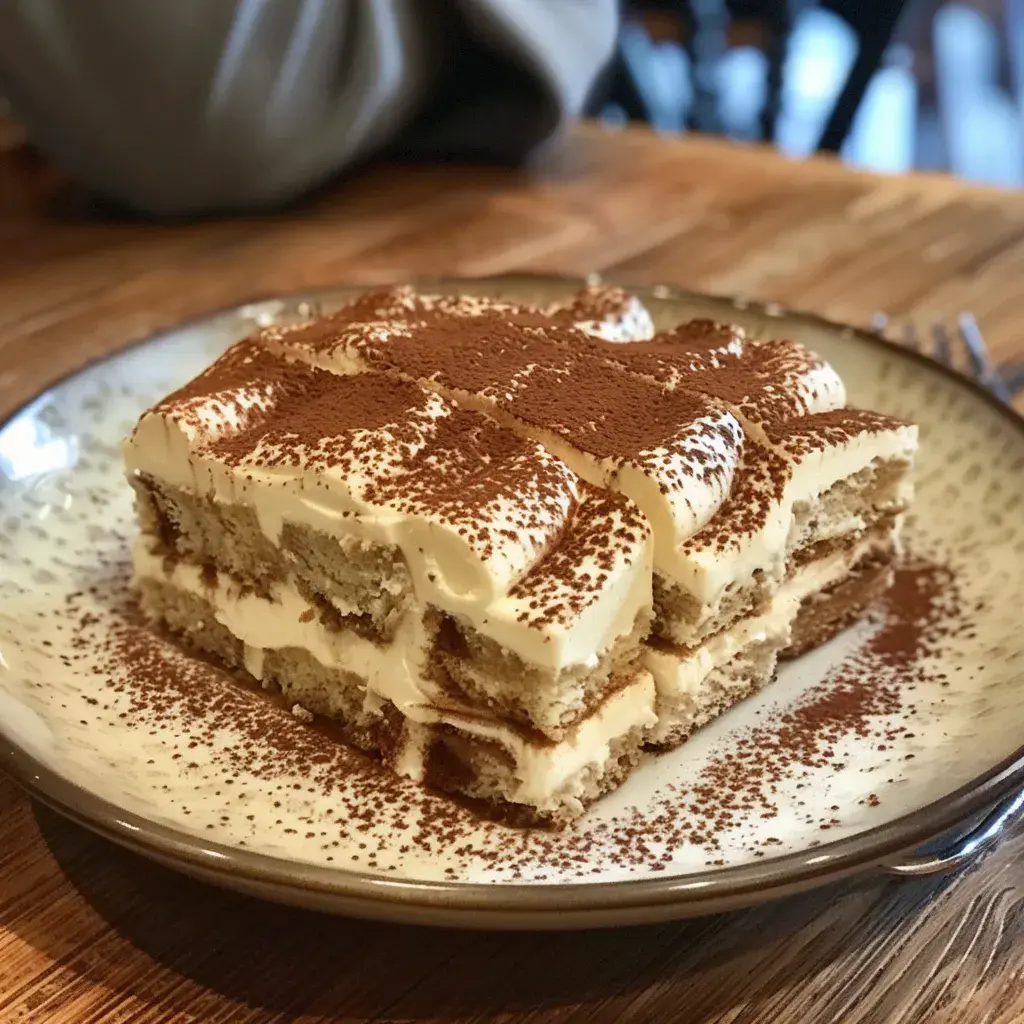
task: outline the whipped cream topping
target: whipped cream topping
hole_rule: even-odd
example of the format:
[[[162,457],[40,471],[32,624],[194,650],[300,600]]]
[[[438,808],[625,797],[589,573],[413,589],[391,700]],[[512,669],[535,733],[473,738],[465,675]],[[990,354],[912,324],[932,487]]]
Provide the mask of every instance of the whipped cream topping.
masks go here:
[[[562,326],[510,318],[505,308],[469,305],[465,315],[454,300],[415,321],[360,324],[319,363],[335,372],[359,372],[372,366],[417,381],[539,442],[586,481],[627,494],[650,520],[655,540],[655,571],[690,591],[710,611],[728,587],[747,582],[757,570],[777,574],[784,562],[794,503],[814,499],[843,476],[894,453],[885,428],[866,434],[841,458],[796,453],[779,433],[806,419],[842,409],[847,398],[841,379],[829,364],[797,342],[784,340],[754,341],[738,327],[698,319],[656,336],[626,344],[595,340],[576,330],[585,315],[613,316],[630,305],[622,290],[599,286],[548,312],[551,317],[565,316]]]
[[[662,381],[625,372],[612,361],[595,357],[582,336],[512,323],[496,313],[462,319],[445,314],[394,330],[381,330],[376,323],[365,324],[318,363],[339,373],[376,369],[418,382],[542,445],[587,482],[624,493],[645,513],[654,531],[656,570],[671,576],[679,544],[710,521],[731,490],[745,441],[739,421],[721,402],[674,389]],[[305,360],[306,349],[292,347],[292,355]],[[736,346],[731,336],[720,344],[727,351]]]
[[[727,410],[707,400],[693,399],[683,404],[678,397],[650,382],[629,379],[609,368],[570,359],[553,365],[531,364],[529,370],[504,384],[485,385],[474,393],[457,388],[447,389],[456,399],[492,417],[520,435],[538,441],[587,482],[624,494],[648,517],[655,538],[655,565],[659,572],[670,574],[679,545],[711,520],[732,490],[745,443],[740,424]]]
[[[620,288],[602,285],[587,286],[566,301],[543,309],[526,304],[478,296],[421,294],[406,285],[368,293],[329,316],[312,321],[266,327],[259,335],[259,344],[273,351],[290,354],[306,362],[338,372],[357,373],[367,369],[377,348],[393,337],[409,337],[437,321],[457,322],[483,318],[538,329],[550,326],[579,329],[580,333],[623,343],[651,338],[655,332],[649,313],[640,301]]]
[[[744,422],[745,428],[756,434],[767,425],[801,416],[842,408],[847,403],[845,386],[832,366],[797,342],[788,340],[767,340],[746,343],[737,366],[725,371],[719,369],[699,374],[694,385],[726,402]],[[688,386],[681,380],[679,386]]]
[[[845,386],[835,369],[818,355],[792,340],[749,340],[740,328],[698,319],[656,337],[650,343],[625,346],[593,346],[594,353],[629,372],[656,380],[668,387],[714,397],[725,404],[754,438],[765,442],[765,427],[798,417],[843,408],[847,400]]]
[[[692,378],[693,374],[737,367],[750,343],[741,327],[702,319],[696,319],[644,339],[635,340],[627,346],[607,343],[598,339],[574,343],[576,348],[584,350],[591,357],[614,364],[624,371],[653,380],[668,387],[674,387]]]
[[[651,315],[639,299],[618,286],[602,284],[592,284],[581,290],[567,302],[552,304],[546,311],[554,318],[568,322],[584,333],[609,342],[616,343],[643,341],[654,337],[655,330]]]
[[[911,461],[917,445],[917,428],[885,416],[846,409],[846,389],[834,368],[806,347],[789,340],[751,341],[736,327],[695,320],[656,337],[651,343],[622,346],[590,346],[595,355],[634,375],[655,381],[677,393],[710,395],[734,416],[747,440],[743,460],[732,475],[732,500],[719,505],[714,516],[680,544],[673,561],[658,556],[656,567],[698,599],[710,615],[727,589],[748,584],[756,571],[778,577],[787,561],[787,543],[796,504],[814,501],[835,484],[877,462],[893,459]],[[913,490],[908,473],[898,503],[909,504]],[[859,529],[864,523],[850,521],[843,528]]]

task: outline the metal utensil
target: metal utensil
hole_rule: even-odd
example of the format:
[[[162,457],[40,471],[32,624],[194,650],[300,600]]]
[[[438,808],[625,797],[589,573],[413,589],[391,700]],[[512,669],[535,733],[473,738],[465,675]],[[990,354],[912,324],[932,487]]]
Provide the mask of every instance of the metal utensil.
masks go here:
[[[954,331],[940,318],[934,319],[927,333],[923,337],[914,321],[907,321],[902,324],[901,341],[904,346],[927,355],[945,366],[955,367],[957,352],[966,353],[968,365],[967,375],[978,382],[1003,402],[1011,403],[1014,390],[995,366],[975,317],[969,313],[962,313],[957,318]],[[878,313],[871,319],[874,331],[885,334],[890,321],[886,314]]]

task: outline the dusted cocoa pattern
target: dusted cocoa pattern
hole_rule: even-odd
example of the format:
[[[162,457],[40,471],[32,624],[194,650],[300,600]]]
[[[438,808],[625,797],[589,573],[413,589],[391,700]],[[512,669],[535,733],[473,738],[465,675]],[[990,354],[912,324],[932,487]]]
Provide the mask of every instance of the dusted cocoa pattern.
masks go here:
[[[889,579],[901,514],[909,503],[914,431],[893,418],[847,409],[843,384],[828,363],[797,342],[753,340],[740,328],[701,318],[656,335],[642,306],[622,290],[597,287],[547,307],[472,297],[421,295],[405,287],[369,293],[329,316],[293,326],[266,328],[232,346],[211,368],[144,414],[126,449],[144,532],[133,557],[145,613],[189,643],[295,698],[295,714],[335,717],[351,735],[370,735],[383,714],[404,718],[385,763],[399,773],[505,808],[538,822],[569,823],[636,764],[642,747],[669,748],[772,680],[779,656],[809,648],[856,620]],[[209,635],[177,612],[180,590],[236,642]],[[216,528],[203,523],[203,501]]]
[[[724,761],[751,728],[769,727],[860,651],[873,635],[879,607],[828,647],[783,666],[779,680],[696,733],[680,749],[643,761],[622,790],[598,802],[572,830],[537,836],[492,825],[345,750],[323,720],[308,724],[260,694],[156,639],[154,656],[189,670],[189,701],[172,685],[162,693],[159,712],[136,705],[133,696],[151,686],[151,666],[133,668],[102,653],[107,640],[129,624],[116,606],[127,585],[125,551],[133,533],[131,494],[118,470],[119,440],[133,417],[245,329],[240,320],[224,318],[147,343],[134,354],[74,378],[19,414],[0,476],[0,544],[5,572],[0,575],[0,692],[44,721],[57,742],[50,748],[36,746],[30,720],[5,713],[1,731],[37,759],[40,777],[74,778],[83,789],[81,813],[95,821],[95,795],[120,808],[125,821],[166,823],[199,860],[210,842],[245,851],[285,884],[308,869],[371,872],[399,880],[456,879],[461,883],[499,883],[493,899],[502,900],[504,882],[596,882],[698,874],[718,885],[716,861],[745,872],[762,857],[780,872],[817,839],[828,856],[851,839],[891,832],[895,820],[968,785],[1019,746],[1021,638],[1019,628],[1022,475],[1020,429],[971,391],[876,341],[825,331],[809,319],[786,317],[774,327],[832,358],[842,354],[853,368],[847,382],[857,399],[890,413],[900,410],[922,423],[920,509],[943,508],[940,518],[919,511],[907,521],[906,549],[914,556],[950,566],[960,596],[905,668],[891,671],[899,707],[868,720],[868,736],[842,729],[828,739],[818,768],[792,763],[752,780],[774,804],[774,818],[750,811],[714,827],[716,850],[681,839],[664,848],[657,837],[673,838],[666,824],[690,817],[691,794],[711,760]],[[73,464],[41,476],[13,477],[26,465],[51,465],[63,451]],[[692,315],[679,303],[657,303],[660,323]],[[728,306],[707,304],[697,312],[729,319]],[[252,703],[252,729],[232,726]],[[551,289],[537,298],[542,306],[557,294]],[[283,756],[286,743],[303,756]]]

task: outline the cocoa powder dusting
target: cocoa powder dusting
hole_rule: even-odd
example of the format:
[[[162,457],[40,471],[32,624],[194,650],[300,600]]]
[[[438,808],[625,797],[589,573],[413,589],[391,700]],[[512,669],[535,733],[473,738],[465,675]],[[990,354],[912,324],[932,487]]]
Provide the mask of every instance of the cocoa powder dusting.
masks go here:
[[[103,706],[116,710],[121,725],[159,738],[183,772],[212,772],[222,781],[223,821],[228,821],[235,801],[241,816],[250,787],[285,798],[294,777],[329,810],[290,819],[283,815],[275,827],[291,837],[304,836],[329,857],[359,841],[364,848],[346,856],[350,867],[372,870],[395,847],[455,858],[465,870],[494,869],[507,879],[597,875],[611,867],[639,872],[664,871],[679,846],[692,843],[704,849],[710,865],[720,861],[721,841],[756,819],[770,819],[779,814],[782,786],[807,787],[807,797],[798,801],[807,824],[825,832],[840,822],[844,808],[824,803],[810,787],[813,772],[857,770],[841,761],[835,746],[851,736],[886,748],[912,736],[916,691],[943,683],[938,659],[922,660],[922,653],[939,653],[944,639],[971,628],[970,610],[962,608],[954,574],[942,565],[916,563],[897,570],[895,585],[874,613],[873,630],[856,651],[792,707],[770,712],[761,724],[731,737],[727,749],[711,759],[691,786],[666,785],[649,805],[563,833],[509,827],[480,817],[454,802],[397,777],[372,758],[344,746],[322,720],[310,725],[230,674],[177,649],[142,625],[130,606],[110,607],[111,594],[123,601],[128,571],[126,565],[102,588],[69,597],[68,611],[76,624],[70,659],[96,664],[109,681]],[[109,605],[104,614],[80,610],[85,596]],[[752,855],[765,856],[782,841],[770,836]],[[864,802],[875,806],[881,798],[873,791]]]
[[[958,620],[960,597],[953,572],[945,566],[921,562],[898,567],[892,587],[873,613],[873,630],[858,649],[804,695],[795,707],[770,715],[766,722],[731,739],[729,753],[713,758],[692,790],[686,808],[693,820],[690,839],[716,849],[719,834],[756,815],[768,819],[779,815],[778,784],[810,776],[812,769],[851,770],[836,753],[835,746],[848,736],[876,742],[880,751],[913,734],[908,732],[918,686],[943,684],[945,673],[923,657],[938,651],[943,641],[964,627]],[[827,830],[840,822],[832,815],[822,816],[812,793],[808,795],[806,821]]]
[[[825,364],[795,342],[751,342],[736,328],[699,320],[643,343],[622,345],[593,340],[575,327],[577,319],[623,313],[630,298],[618,290],[590,289],[559,311],[455,297],[425,297],[400,287],[369,294],[334,315],[297,328],[272,328],[235,346],[206,372],[155,408],[201,439],[194,447],[234,468],[311,468],[314,488],[329,474],[363,480],[362,501],[440,520],[488,559],[516,538],[533,539],[538,558],[508,591],[525,608],[519,620],[539,629],[578,618],[616,570],[617,560],[638,551],[650,525],[630,500],[580,480],[539,443],[522,437],[524,424],[609,464],[613,476],[628,467],[654,476],[663,493],[702,485],[724,495],[715,515],[683,546],[721,551],[762,528],[785,494],[793,461],[862,432],[893,429],[897,421],[848,409],[807,416],[817,397],[806,385]],[[507,879],[596,874],[611,867],[638,872],[665,870],[679,846],[698,846],[714,865],[745,827],[793,810],[786,792],[808,790],[796,803],[803,824],[824,832],[839,825],[844,808],[811,790],[824,773],[858,770],[839,751],[851,737],[886,753],[911,740],[918,690],[944,685],[939,653],[945,640],[970,624],[951,570],[921,561],[898,569],[893,587],[872,613],[870,628],[854,653],[790,707],[766,710],[758,725],[734,732],[690,785],[666,785],[648,804],[564,833],[503,827],[403,779],[381,766],[395,756],[397,709],[387,705],[378,733],[363,737],[378,759],[342,745],[337,730],[293,713],[242,678],[183,653],[110,598],[127,592],[126,566],[88,596],[107,606],[103,616],[80,608],[81,595],[72,595],[68,609],[77,623],[70,659],[99,664],[120,723],[156,739],[183,772],[219,781],[225,824],[251,790],[280,795],[280,832],[315,843],[329,861],[343,847],[350,867],[374,869],[392,848],[457,859],[466,871],[490,866]],[[341,353],[365,372],[345,377],[301,361]],[[287,811],[288,789],[313,794],[305,812]],[[775,451],[744,435],[740,419],[757,422]],[[232,429],[210,436],[209,421],[222,417]],[[753,856],[783,843],[770,837]],[[488,415],[463,407],[469,395]]]

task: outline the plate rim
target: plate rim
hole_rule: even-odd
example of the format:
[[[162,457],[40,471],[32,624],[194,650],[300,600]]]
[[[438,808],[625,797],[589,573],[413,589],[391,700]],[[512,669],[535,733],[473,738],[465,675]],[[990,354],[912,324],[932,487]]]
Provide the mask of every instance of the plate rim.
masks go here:
[[[995,802],[1024,780],[1024,745],[954,791],[879,826],[813,847],[741,865],[666,877],[559,883],[490,883],[402,879],[275,856],[210,841],[122,808],[46,767],[9,736],[0,722],[0,765],[28,794],[74,822],[122,846],[204,880],[278,900],[369,917],[439,924],[496,928],[569,928],[694,916],[747,906],[868,870],[944,832]],[[1017,431],[1024,447],[1024,416],[970,379],[916,351],[908,350],[869,330],[771,302],[700,292],[668,285],[622,285],[643,300],[670,301],[700,300],[771,319],[798,320],[877,348],[927,369],[991,407]],[[364,290],[378,285],[341,282],[333,285],[278,293],[225,305],[124,343],[56,378],[0,419],[0,431],[55,387],[103,363],[160,338],[260,303],[323,300],[338,292]],[[596,279],[533,273],[516,273],[476,277],[421,277],[412,282],[419,287],[515,286],[515,282],[553,285],[570,291]]]

